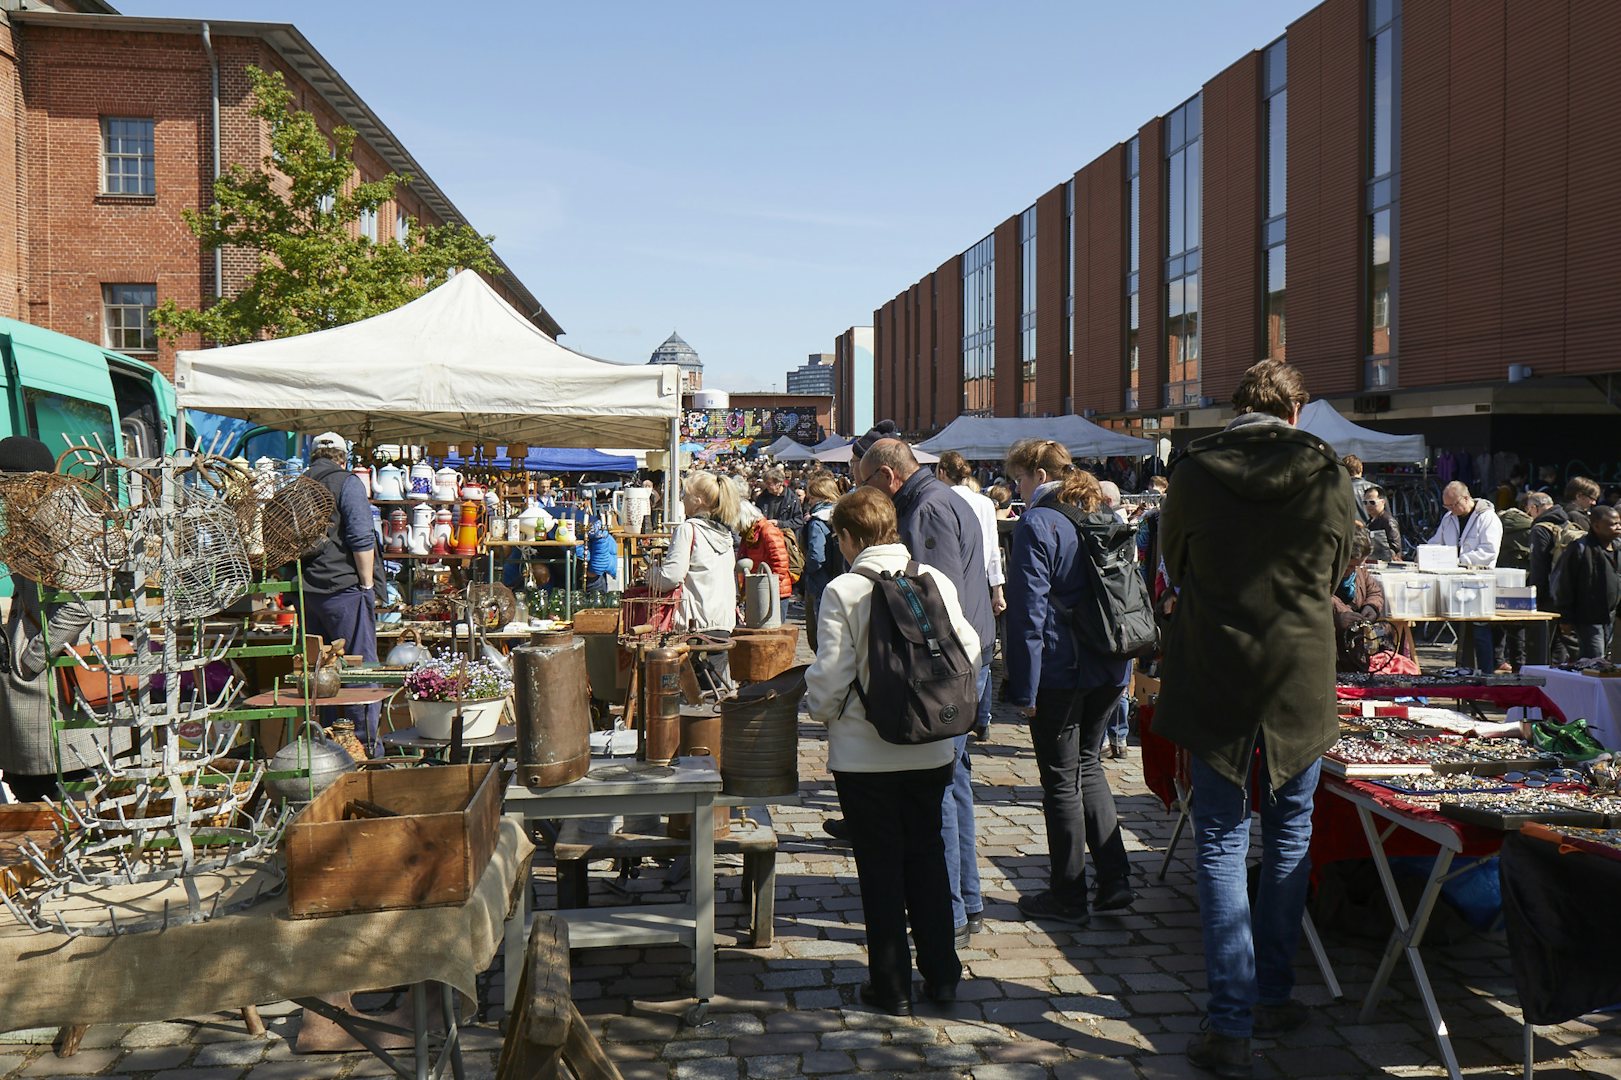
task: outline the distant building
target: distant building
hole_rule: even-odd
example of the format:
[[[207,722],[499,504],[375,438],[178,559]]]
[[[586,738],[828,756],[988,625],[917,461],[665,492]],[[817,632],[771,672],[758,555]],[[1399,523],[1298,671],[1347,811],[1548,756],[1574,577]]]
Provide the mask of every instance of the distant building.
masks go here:
[[[834,429],[840,433],[853,436],[862,434],[873,426],[874,352],[874,330],[872,326],[852,326],[837,337],[835,345]]]
[[[835,356],[831,353],[815,353],[809,355],[807,363],[786,373],[786,389],[788,394],[809,394],[833,396],[835,392]]]
[[[326,134],[342,124],[358,132],[352,152],[359,182],[398,172],[415,178],[376,210],[348,224],[349,233],[382,245],[405,239],[411,229],[470,223],[396,135],[295,26],[276,22],[127,17],[100,0],[0,0],[0,260],[0,314],[134,355],[172,375],[175,349],[202,347],[198,335],[183,335],[177,344],[159,340],[148,316],[166,299],[192,309],[238,292],[258,267],[257,254],[237,249],[205,250],[182,220],[183,211],[209,205],[214,173],[239,166],[258,170],[269,149],[268,123],[253,116],[247,66],[283,74],[298,108],[309,111]],[[554,338],[562,329],[510,268],[486,278],[503,299]]]
[[[648,364],[675,364],[681,368],[681,393],[686,394],[703,388],[703,362],[694,349],[675,331],[653,351]]]

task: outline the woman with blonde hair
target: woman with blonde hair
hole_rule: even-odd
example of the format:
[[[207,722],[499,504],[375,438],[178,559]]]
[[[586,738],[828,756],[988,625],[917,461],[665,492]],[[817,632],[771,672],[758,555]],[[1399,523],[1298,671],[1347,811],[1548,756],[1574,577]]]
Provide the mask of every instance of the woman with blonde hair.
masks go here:
[[[1071,513],[1087,526],[1124,528],[1106,506],[1097,479],[1075,466],[1067,449],[1055,441],[1030,439],[1012,446],[1005,465],[1028,507],[1015,530],[1007,584],[1008,600],[1005,655],[1007,678],[1005,699],[1028,717],[1041,780],[1050,860],[1050,889],[1020,898],[1018,907],[1026,917],[1086,926],[1092,912],[1125,908],[1136,898],[1129,884],[1129,865],[1112,795],[1100,759],[1104,730],[1127,681],[1128,663],[1086,649],[1069,629],[1068,612],[1090,599],[1096,577],[1090,552]],[[1088,896],[1085,863],[1088,849],[1096,863],[1097,895]]]
[[[682,501],[685,519],[674,528],[665,558],[649,567],[648,585],[655,591],[668,593],[680,585],[682,592],[673,623],[678,630],[732,632],[737,622],[737,596],[735,575],[734,532],[740,524],[740,500],[733,482],[699,470],[684,478]]]

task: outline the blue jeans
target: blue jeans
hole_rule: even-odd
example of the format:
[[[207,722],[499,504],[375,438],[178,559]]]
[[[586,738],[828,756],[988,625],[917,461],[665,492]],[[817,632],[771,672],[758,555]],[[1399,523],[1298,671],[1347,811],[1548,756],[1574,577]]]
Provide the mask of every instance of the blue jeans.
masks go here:
[[[956,755],[951,783],[945,791],[942,803],[942,829],[951,895],[954,928],[963,926],[970,915],[980,914],[984,907],[977,861],[977,834],[974,816],[971,761],[967,734],[953,739]],[[978,682],[982,699],[988,692],[990,672],[988,662],[979,667]]]
[[[983,659],[978,682],[979,694],[975,727],[988,731],[992,710],[992,686],[990,678],[990,666],[992,654],[995,646],[986,651]]]
[[[1254,1004],[1278,1005],[1290,999],[1294,984],[1293,961],[1298,945],[1309,883],[1313,801],[1321,767],[1318,761],[1275,791],[1269,793],[1263,745],[1260,770],[1262,841],[1259,888],[1253,913],[1248,896],[1247,865],[1250,831],[1249,789],[1235,786],[1195,756],[1191,759],[1192,818],[1198,855],[1197,878],[1209,996],[1207,1010],[1210,1027],[1224,1035],[1249,1038]]]

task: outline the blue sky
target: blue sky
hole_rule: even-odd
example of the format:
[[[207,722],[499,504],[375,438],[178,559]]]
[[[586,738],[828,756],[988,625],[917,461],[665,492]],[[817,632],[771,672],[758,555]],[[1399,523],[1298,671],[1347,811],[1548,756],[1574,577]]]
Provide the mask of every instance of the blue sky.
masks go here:
[[[734,390],[782,388],[784,373],[850,325],[870,323],[873,310],[1154,116],[1167,113],[1223,67],[1281,34],[1314,0],[1141,0],[1130,4],[1082,2],[714,2],[430,3],[410,0],[114,0],[123,14],[294,22],[376,111],[565,328],[564,343],[605,358],[640,362],[675,328],[703,355],[708,385]]]

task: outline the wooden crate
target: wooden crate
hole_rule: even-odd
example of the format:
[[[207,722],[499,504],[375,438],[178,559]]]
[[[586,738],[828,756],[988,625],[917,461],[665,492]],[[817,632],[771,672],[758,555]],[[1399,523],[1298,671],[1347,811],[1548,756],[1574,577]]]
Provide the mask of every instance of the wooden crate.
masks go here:
[[[499,765],[483,764],[345,773],[299,814],[290,827],[283,847],[286,856],[290,915],[295,918],[462,904],[469,898],[494,851],[505,780]],[[357,800],[396,812],[393,817],[345,817]]]
[[[46,802],[0,804],[0,894],[11,896],[37,879],[39,875],[20,847],[24,841],[31,841],[45,853],[48,859],[61,855],[61,838],[57,826],[58,816]]]

